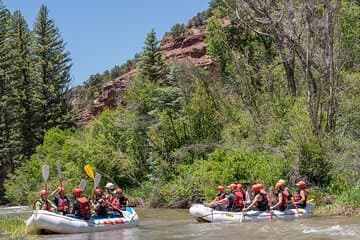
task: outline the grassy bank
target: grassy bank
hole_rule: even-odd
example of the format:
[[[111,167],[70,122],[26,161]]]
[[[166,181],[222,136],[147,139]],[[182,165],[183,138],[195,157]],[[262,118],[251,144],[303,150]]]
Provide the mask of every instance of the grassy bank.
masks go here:
[[[26,228],[25,222],[26,218],[21,216],[17,216],[19,217],[8,217],[0,218],[0,239],[19,239],[29,235],[26,233],[25,226]]]

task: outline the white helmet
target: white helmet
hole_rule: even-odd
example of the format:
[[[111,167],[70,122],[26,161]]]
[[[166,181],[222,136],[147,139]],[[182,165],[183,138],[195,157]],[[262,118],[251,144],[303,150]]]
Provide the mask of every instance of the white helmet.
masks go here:
[[[105,186],[106,189],[109,189],[114,190],[115,188],[114,184],[112,183],[107,183]]]

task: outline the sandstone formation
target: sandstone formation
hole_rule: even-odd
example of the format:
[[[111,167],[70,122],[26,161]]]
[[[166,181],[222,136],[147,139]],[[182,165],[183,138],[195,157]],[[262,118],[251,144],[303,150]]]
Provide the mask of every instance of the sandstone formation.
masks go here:
[[[195,27],[188,30],[187,36],[182,40],[175,41],[171,36],[165,36],[160,43],[160,49],[168,61],[177,61],[182,64],[189,65],[193,65],[199,67],[206,67],[211,65],[212,61],[210,57],[206,55],[206,46],[204,42],[207,33],[206,26]],[[83,127],[106,108],[114,108],[118,105],[124,103],[122,97],[125,90],[131,83],[133,78],[136,74],[136,69],[132,69],[132,70],[104,84],[100,95],[91,106],[79,112],[78,126]]]

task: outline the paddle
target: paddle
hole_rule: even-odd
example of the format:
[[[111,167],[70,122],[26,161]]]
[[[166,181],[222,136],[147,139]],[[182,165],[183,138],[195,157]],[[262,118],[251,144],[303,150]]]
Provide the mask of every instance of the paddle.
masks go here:
[[[59,187],[62,188],[62,175],[60,161],[57,161],[56,164],[58,174],[59,178]],[[63,201],[64,201],[64,194],[60,194]]]
[[[273,190],[271,190],[269,198],[269,207],[272,207],[271,206],[272,204]],[[272,221],[273,217],[273,212],[271,208],[270,208],[269,208],[270,212],[270,216],[268,217],[270,217],[270,221]]]
[[[94,188],[92,192],[91,198],[92,202],[94,198],[94,192],[99,183],[101,178],[101,174],[97,173],[96,173],[94,177],[94,172],[92,168],[89,164],[88,164],[84,166],[84,169],[88,176],[94,180]]]
[[[294,205],[296,209],[297,214],[299,214],[299,210],[297,204],[294,203],[295,201],[293,196],[292,200]]]
[[[86,186],[86,180],[85,179],[81,179],[80,186],[79,186],[82,191],[84,191]]]
[[[49,175],[49,166],[45,164],[45,165],[42,166],[42,176],[45,183],[45,190],[47,193],[47,182]]]

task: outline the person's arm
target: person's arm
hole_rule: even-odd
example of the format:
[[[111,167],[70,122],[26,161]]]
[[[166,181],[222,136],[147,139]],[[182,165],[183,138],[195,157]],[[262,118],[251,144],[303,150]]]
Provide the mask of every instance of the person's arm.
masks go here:
[[[53,201],[49,200],[47,200],[50,205],[50,211],[56,211],[57,209],[57,207]]]
[[[223,204],[227,205],[229,203],[229,199],[227,198],[225,198],[211,203],[209,205],[210,207],[220,205],[218,204]]]
[[[55,196],[55,194],[57,194],[59,190],[59,187],[57,188],[52,192],[50,193],[49,197],[51,198]]]
[[[260,196],[261,195],[257,194],[250,205],[242,210],[245,211],[246,211],[255,205],[256,202],[260,200],[260,198],[259,200]]]
[[[284,194],[280,193],[278,195],[279,200],[278,201],[275,205],[271,206],[270,209],[271,210],[279,206],[280,204],[281,206],[283,195]]]

